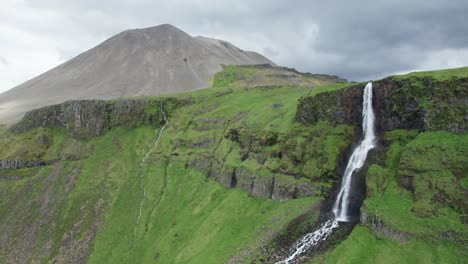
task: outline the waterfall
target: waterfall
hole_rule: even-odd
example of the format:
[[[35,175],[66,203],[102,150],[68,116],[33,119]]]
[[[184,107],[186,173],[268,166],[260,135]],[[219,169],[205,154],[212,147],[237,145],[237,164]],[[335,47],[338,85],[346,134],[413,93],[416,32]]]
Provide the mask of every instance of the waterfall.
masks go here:
[[[294,243],[290,250],[290,253],[286,259],[282,261],[275,263],[278,264],[288,264],[292,261],[298,256],[315,246],[321,241],[325,241],[328,237],[333,231],[333,230],[339,226],[338,222],[334,219],[331,219],[322,224],[320,228],[313,232],[307,234],[302,238]]]
[[[349,196],[351,185],[351,179],[353,172],[361,168],[364,164],[369,150],[375,147],[374,114],[372,106],[372,83],[370,82],[364,87],[362,117],[363,115],[362,127],[364,136],[363,139],[354,151],[351,156],[346,167],[339,193],[333,207],[334,218],[330,219],[321,225],[316,231],[307,234],[293,244],[286,259],[275,264],[288,264],[303,253],[313,248],[318,246],[321,241],[324,241],[332,234],[333,230],[339,226],[339,222],[348,222]]]
[[[351,184],[352,174],[357,170],[361,168],[364,164],[369,150],[375,147],[374,116],[372,105],[372,84],[370,81],[364,89],[363,102],[363,108],[362,113],[363,117],[362,126],[364,137],[352,154],[349,160],[342,180],[341,187],[334,205],[333,210],[336,220],[340,222],[348,222],[349,196],[351,189]]]
[[[135,223],[134,232],[134,237],[136,234],[136,230],[138,226],[141,217],[143,206],[147,196],[146,190],[144,186],[143,170],[143,166],[149,156],[150,152],[152,149],[152,147],[156,147],[164,131],[164,130],[169,123],[164,111],[163,106],[163,101],[161,101],[160,104],[160,110],[163,116],[164,122],[164,124],[159,131],[157,135],[152,141],[154,141],[154,144],[149,143],[147,147],[147,150],[143,158],[139,164],[138,177],[139,177],[140,189],[142,192],[142,199],[140,202],[138,215]]]

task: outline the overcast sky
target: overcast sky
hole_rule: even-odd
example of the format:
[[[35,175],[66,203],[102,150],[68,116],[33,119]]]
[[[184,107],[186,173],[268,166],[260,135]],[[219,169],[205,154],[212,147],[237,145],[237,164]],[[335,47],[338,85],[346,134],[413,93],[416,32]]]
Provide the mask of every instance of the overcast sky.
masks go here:
[[[243,49],[257,51],[280,65],[296,68],[301,71],[336,74],[349,80],[366,80],[379,78],[393,73],[464,66],[468,65],[468,0],[418,0],[392,1],[366,0],[362,1],[266,0],[170,0],[166,1],[136,0],[2,0],[0,8],[0,92],[7,90],[95,46],[106,39],[126,29],[148,27],[166,23],[171,24],[194,36],[199,35],[224,39]]]

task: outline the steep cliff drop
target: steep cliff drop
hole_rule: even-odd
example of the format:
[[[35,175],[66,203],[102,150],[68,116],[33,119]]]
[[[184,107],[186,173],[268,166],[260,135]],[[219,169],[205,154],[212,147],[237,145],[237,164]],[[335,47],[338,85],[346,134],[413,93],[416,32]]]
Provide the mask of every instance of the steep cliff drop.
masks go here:
[[[372,106],[372,83],[370,82],[364,87],[362,116],[363,116],[362,126],[364,138],[353,152],[349,160],[342,179],[342,183],[333,208],[334,218],[330,219],[321,225],[320,228],[313,232],[307,234],[299,240],[294,243],[290,250],[288,257],[284,260],[276,263],[277,264],[289,264],[296,258],[310,249],[317,246],[320,242],[325,240],[332,234],[333,230],[339,226],[339,222],[349,222],[349,217],[348,213],[349,205],[349,195],[351,187],[351,181],[353,173],[364,165],[369,150],[375,147],[374,114]]]
[[[334,205],[333,210],[336,220],[340,222],[348,222],[349,196],[351,185],[351,179],[353,173],[364,165],[369,150],[375,147],[374,114],[372,106],[372,84],[370,81],[365,88],[363,98],[363,119],[362,126],[364,137],[360,144],[354,151],[348,162],[342,181],[341,188]]]

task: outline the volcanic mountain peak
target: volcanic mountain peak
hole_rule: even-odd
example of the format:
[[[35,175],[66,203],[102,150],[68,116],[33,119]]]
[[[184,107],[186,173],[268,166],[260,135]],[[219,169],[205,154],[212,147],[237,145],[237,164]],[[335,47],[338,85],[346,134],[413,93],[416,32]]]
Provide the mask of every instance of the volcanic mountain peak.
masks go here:
[[[189,41],[193,38],[189,34],[169,24],[164,24],[162,25],[146,28],[129,29],[122,32],[107,40],[111,43],[113,43],[121,41],[125,42],[130,41],[132,42],[156,40],[162,43],[165,41],[177,40],[178,41]],[[107,42],[106,40],[103,44]]]
[[[244,51],[227,42],[203,37],[193,37],[181,30],[169,24],[165,24],[148,28],[126,30],[114,36],[95,47],[60,65],[0,95],[0,123],[10,124],[18,120],[27,111],[43,106],[60,103],[72,99],[106,99],[180,92],[209,86],[209,80],[214,74],[222,69],[221,65],[233,64],[237,65],[274,63],[257,53]]]

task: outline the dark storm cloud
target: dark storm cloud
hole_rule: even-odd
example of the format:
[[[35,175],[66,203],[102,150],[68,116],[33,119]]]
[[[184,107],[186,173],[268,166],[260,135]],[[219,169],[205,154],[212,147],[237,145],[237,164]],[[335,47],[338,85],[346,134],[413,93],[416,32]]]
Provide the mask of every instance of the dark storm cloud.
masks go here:
[[[22,49],[31,49],[31,46],[14,44],[16,38],[18,44],[26,39],[35,41],[37,67],[27,66],[37,71],[53,66],[80,53],[117,33],[126,29],[147,27],[169,22],[192,35],[202,35],[224,39],[244,49],[258,51],[279,64],[305,71],[336,74],[352,80],[363,80],[379,78],[389,74],[421,69],[430,69],[468,65],[468,26],[466,22],[468,10],[468,0],[445,1],[441,0],[391,1],[368,0],[356,1],[321,1],[239,0],[235,1],[193,0],[152,1],[148,0],[103,0],[99,1],[27,0],[20,4],[7,0],[0,22],[0,34],[11,43],[8,61],[21,61],[13,57],[17,54],[21,58]],[[15,71],[29,72],[18,64]],[[7,44],[0,43],[0,48]]]
[[[320,28],[320,36],[315,47],[319,52],[326,52],[334,54],[339,54],[342,59],[336,64],[327,67],[341,75],[354,79],[373,78],[390,73],[428,67],[433,67],[433,65],[424,65],[425,61],[430,60],[432,56],[437,56],[438,51],[449,49],[466,51],[468,44],[468,27],[465,21],[468,1],[371,1],[357,5],[350,2],[342,6],[336,5],[334,10],[329,10],[330,6],[323,6],[323,15],[317,14]],[[330,12],[334,16],[329,16]],[[456,60],[460,58],[452,58]],[[447,65],[439,65],[443,67]]]

